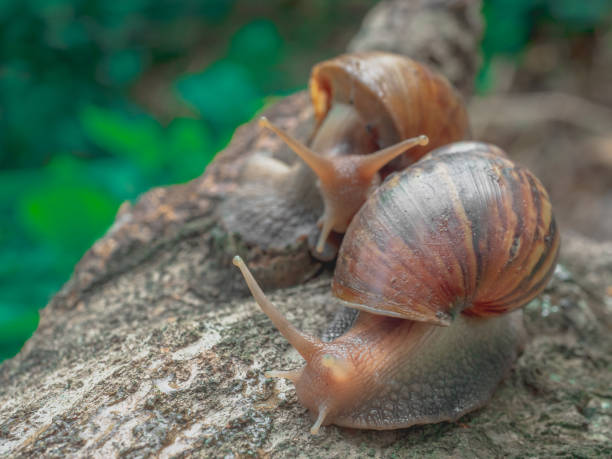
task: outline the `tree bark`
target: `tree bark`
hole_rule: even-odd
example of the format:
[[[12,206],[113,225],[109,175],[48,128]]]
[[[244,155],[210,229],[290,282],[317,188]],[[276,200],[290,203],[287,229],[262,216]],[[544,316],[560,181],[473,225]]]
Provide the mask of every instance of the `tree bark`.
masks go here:
[[[612,454],[612,338],[612,243],[597,243],[565,231],[560,264],[546,292],[524,309],[530,339],[523,353],[488,405],[454,423],[443,423],[385,432],[363,431],[327,426],[318,437],[309,435],[310,417],[298,402],[292,384],[263,377],[263,370],[297,368],[302,361],[252,301],[230,259],[237,251],[257,260],[260,272],[273,265],[278,270],[298,264],[308,267],[296,285],[270,292],[271,299],[300,329],[319,335],[338,309],[329,293],[330,270],[309,259],[306,251],[263,253],[232,236],[220,221],[218,208],[240,185],[240,168],[254,150],[280,150],[279,142],[252,123],[239,128],[231,143],[202,176],[187,184],[151,190],[134,205],[124,204],[108,234],[96,243],[78,264],[71,279],[42,312],[39,328],[18,356],[0,366],[0,456],[203,456],[252,456],[399,457],[592,456]],[[477,60],[478,2],[442,0],[412,2],[383,2],[374,9],[350,48],[385,47],[419,57],[440,55],[440,66],[468,95]],[[313,123],[307,94],[299,93],[272,107],[266,115],[304,139]],[[419,22],[419,43],[407,37],[400,20]],[[453,42],[472,44],[457,55],[439,51]]]

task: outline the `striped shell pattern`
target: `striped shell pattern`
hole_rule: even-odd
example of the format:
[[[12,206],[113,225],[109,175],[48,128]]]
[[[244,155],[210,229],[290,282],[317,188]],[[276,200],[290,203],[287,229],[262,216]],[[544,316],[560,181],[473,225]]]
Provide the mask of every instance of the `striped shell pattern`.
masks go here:
[[[371,130],[376,133],[380,148],[385,148],[402,140],[420,135],[427,135],[430,141],[427,147],[416,147],[406,152],[402,158],[394,161],[394,170],[399,170],[416,161],[428,151],[455,141],[465,139],[469,131],[468,117],[461,98],[446,79],[423,65],[404,56],[379,52],[364,52],[343,55],[316,65],[312,71],[309,84],[316,120],[322,122],[334,101],[352,104],[367,122]]]
[[[334,294],[354,307],[385,315],[447,325],[458,312],[480,316],[497,315],[523,306],[542,291],[553,272],[559,247],[559,238],[548,195],[540,181],[528,170],[515,164],[496,146],[476,142],[459,142],[435,150],[407,169],[391,175],[359,211],[349,227],[340,252],[332,286]]]

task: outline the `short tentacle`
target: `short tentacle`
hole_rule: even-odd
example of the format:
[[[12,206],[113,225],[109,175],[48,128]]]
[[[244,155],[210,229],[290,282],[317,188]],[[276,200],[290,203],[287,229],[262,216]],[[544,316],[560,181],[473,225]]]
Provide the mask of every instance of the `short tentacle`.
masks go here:
[[[318,434],[319,430],[325,419],[329,411],[328,403],[324,403],[320,405],[317,418],[310,430],[310,433],[314,435]]]
[[[294,370],[286,370],[288,371],[278,370],[268,371],[263,374],[267,378],[272,378],[287,379],[295,383],[299,378],[302,373],[303,369],[298,369]]]
[[[333,229],[335,222],[332,218],[328,217],[324,217],[322,220],[322,226],[317,243],[316,247],[316,251],[319,253],[323,252],[324,246],[326,241],[330,234]]]

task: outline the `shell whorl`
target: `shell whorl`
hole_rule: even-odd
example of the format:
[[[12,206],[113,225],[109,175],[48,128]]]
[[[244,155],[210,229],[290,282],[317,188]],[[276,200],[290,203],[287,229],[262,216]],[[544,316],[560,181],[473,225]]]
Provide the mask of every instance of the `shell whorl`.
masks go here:
[[[390,176],[360,210],[349,227],[340,253],[332,287],[335,295],[359,308],[375,313],[446,325],[457,312],[480,316],[496,315],[521,307],[541,292],[553,272],[559,245],[559,237],[547,192],[537,178],[526,169],[513,163],[496,147],[478,142],[460,142],[436,150],[403,172]]]
[[[469,124],[467,114],[460,96],[445,78],[422,65],[404,56],[379,52],[363,52],[343,55],[316,65],[312,71],[309,85],[316,118],[321,123],[335,101],[351,104],[359,111],[377,137],[380,149],[386,147],[403,139],[427,134],[431,142],[428,146],[413,149],[394,161],[393,170],[399,170],[416,161],[426,153],[440,146],[469,137]]]

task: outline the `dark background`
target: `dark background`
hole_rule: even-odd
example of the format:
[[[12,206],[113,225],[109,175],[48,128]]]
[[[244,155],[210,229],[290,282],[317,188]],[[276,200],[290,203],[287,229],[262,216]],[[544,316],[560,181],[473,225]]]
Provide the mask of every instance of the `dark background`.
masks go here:
[[[68,278],[75,263],[112,222],[119,205],[152,187],[184,182],[200,175],[215,153],[226,145],[235,129],[277,98],[304,88],[313,63],[342,52],[375,0],[273,0],[265,2],[233,0],[1,0],[0,13],[0,360],[14,355],[37,326],[38,311]],[[482,102],[515,94],[577,95],[598,124],[612,118],[612,38],[611,28],[612,0],[486,0],[483,10],[488,25],[482,43],[482,66],[475,86]],[[612,137],[597,131],[588,161],[582,161],[585,153],[579,149],[557,159],[582,173],[568,178],[583,195],[582,179],[589,181],[585,200],[596,196],[603,200],[584,216],[575,217],[578,204],[572,198],[561,212],[562,221],[595,238],[608,238],[607,224],[588,219],[609,207],[612,171]],[[515,146],[526,139],[476,120],[476,134]],[[504,113],[506,103],[492,109],[485,102],[473,110],[485,118],[488,110]],[[561,175],[555,170],[555,160],[542,172],[545,182]],[[557,196],[565,193],[567,182],[560,187]],[[540,134],[556,136],[556,128]]]

